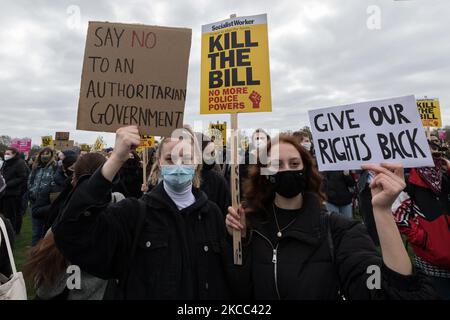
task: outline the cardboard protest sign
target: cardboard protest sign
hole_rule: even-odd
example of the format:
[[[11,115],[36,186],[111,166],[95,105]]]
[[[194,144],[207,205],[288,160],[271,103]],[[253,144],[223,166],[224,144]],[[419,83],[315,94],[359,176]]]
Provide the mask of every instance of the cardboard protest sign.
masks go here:
[[[200,114],[206,114],[253,112],[270,112],[272,106],[271,95],[267,21],[267,14],[260,15],[232,18],[202,26],[201,73],[201,99]]]
[[[69,140],[70,132],[56,132],[55,135],[55,140],[62,140],[66,141]]]
[[[24,153],[28,153],[31,149],[32,140],[29,138],[17,139],[19,138],[15,138],[11,140],[11,147],[12,147],[16,148],[19,152]]]
[[[87,36],[81,83],[77,122],[77,129],[82,130],[114,132],[121,126],[137,125],[142,133],[154,135],[169,136],[174,129],[182,127],[186,95],[187,72],[191,41],[191,29],[101,22],[90,22]]]
[[[413,95],[403,97],[345,105],[308,111],[319,171],[327,171],[360,169],[361,164],[368,163],[394,162],[403,164],[404,167],[418,167],[434,165],[414,97]]]
[[[51,136],[42,136],[41,138],[42,142],[41,146],[44,147],[53,147],[53,137]]]
[[[418,109],[421,117],[423,126],[426,127],[442,127],[442,123],[441,119],[439,99],[420,99],[416,100]]]
[[[209,135],[212,141],[217,145],[226,146],[227,136],[227,126],[226,122],[224,123],[215,123],[217,124],[211,123],[209,125]]]
[[[54,149],[61,151],[66,151],[64,150],[72,149],[74,146],[74,141],[72,140],[54,140],[53,145],[54,145]]]
[[[99,136],[94,143],[91,149],[91,152],[99,152],[103,151],[104,147],[104,142],[102,137],[100,136]]]

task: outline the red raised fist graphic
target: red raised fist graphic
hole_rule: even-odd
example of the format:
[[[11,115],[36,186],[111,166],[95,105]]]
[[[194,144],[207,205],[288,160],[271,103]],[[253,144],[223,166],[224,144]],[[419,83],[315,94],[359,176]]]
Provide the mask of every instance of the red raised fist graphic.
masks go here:
[[[261,99],[261,95],[255,91],[252,91],[252,92],[249,97],[249,98],[253,104],[253,108],[259,108],[260,106]]]

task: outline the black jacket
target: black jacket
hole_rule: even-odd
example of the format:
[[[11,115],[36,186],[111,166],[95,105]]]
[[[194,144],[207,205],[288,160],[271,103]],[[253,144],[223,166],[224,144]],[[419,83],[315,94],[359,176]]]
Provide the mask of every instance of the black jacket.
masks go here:
[[[20,196],[26,192],[27,178],[28,180],[29,170],[24,160],[17,154],[15,157],[9,160],[4,162],[1,171],[7,185],[6,187],[4,196]]]
[[[9,278],[12,273],[11,264],[8,253],[5,238],[2,232],[1,236],[2,242],[1,240],[0,249],[0,273]],[[14,230],[9,219],[0,214],[0,219],[2,219],[5,224],[6,229],[10,243],[11,247],[13,247],[15,238],[15,235]]]
[[[32,209],[32,217],[38,219],[47,220],[49,216],[50,209],[52,205],[52,200],[55,200],[58,196],[70,182],[70,178],[66,177],[62,169],[63,168],[58,168],[56,172],[50,185],[44,188],[42,192],[39,195],[37,199],[33,204]]]
[[[143,170],[138,165],[134,159],[129,159],[120,170],[118,176],[119,176],[119,180],[117,184],[113,186],[113,192],[119,192],[127,198],[131,197],[138,198],[142,196],[141,188],[143,181]]]
[[[231,199],[230,188],[227,182],[223,176],[217,171],[213,169],[202,169],[201,174],[202,181],[200,187],[202,191],[206,193],[208,199],[217,204],[222,213],[225,217],[227,213],[228,207],[231,206]]]
[[[132,198],[126,199],[115,204],[109,204],[112,184],[102,176],[101,168],[89,178],[80,179],[58,221],[52,227],[57,247],[65,257],[85,271],[95,276],[106,279],[118,279],[123,283],[128,279],[125,284],[125,295],[127,299],[223,299],[229,296],[222,255],[224,251],[221,246],[225,238],[225,226],[222,214],[217,206],[206,198],[205,194],[197,189],[192,189],[197,202],[187,208],[179,210],[164,190],[162,184],[157,185],[154,189],[139,200]],[[140,233],[136,235],[139,222],[141,200],[146,207],[146,215]],[[133,240],[137,237],[137,247],[133,260],[129,261]]]
[[[329,171],[324,173],[324,190],[326,194],[328,202],[337,206],[343,206],[352,203],[353,193],[349,191],[349,187],[353,187],[357,184],[351,175],[344,175],[343,171]]]
[[[422,274],[403,276],[389,269],[384,265],[363,225],[357,221],[349,220],[334,214],[328,216],[319,206],[319,202],[313,195],[306,195],[303,208],[294,224],[287,230],[277,244],[271,244],[269,232],[273,217],[262,212],[249,214],[251,228],[248,243],[244,245],[243,257],[244,261],[243,267],[233,266],[230,261],[228,268],[234,295],[240,298],[306,300],[326,300],[339,299],[339,288],[347,299],[425,299],[436,298],[430,285]],[[381,271],[381,290],[369,290],[366,284],[369,275],[366,268],[371,265],[379,266]],[[327,221],[329,217],[330,243],[327,239]]]

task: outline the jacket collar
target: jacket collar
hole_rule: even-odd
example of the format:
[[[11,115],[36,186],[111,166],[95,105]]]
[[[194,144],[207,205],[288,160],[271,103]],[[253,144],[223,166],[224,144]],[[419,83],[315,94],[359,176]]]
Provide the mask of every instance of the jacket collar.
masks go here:
[[[312,193],[305,193],[301,210],[295,222],[285,231],[281,240],[285,238],[293,238],[312,245],[319,244],[323,235],[322,234],[322,225],[321,212],[322,210],[319,199]],[[258,212],[252,220],[251,218],[253,228],[259,232],[267,236],[267,225],[274,222],[272,204],[271,202],[265,209],[264,212]]]
[[[204,207],[208,200],[206,195],[200,189],[196,188],[192,188],[192,192],[196,200],[192,205],[179,211],[176,205],[164,189],[162,181],[160,182],[148,193],[144,195],[142,199],[146,202],[148,206],[157,209],[168,209],[173,212],[184,214],[189,214],[197,211]]]

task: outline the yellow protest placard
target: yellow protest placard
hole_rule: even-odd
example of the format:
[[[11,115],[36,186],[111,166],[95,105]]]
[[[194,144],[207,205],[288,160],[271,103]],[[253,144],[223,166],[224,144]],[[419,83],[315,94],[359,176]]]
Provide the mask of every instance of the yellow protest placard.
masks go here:
[[[211,123],[209,125],[209,135],[212,141],[217,145],[221,143],[223,145],[221,146],[226,146],[227,136],[226,129],[227,131],[227,126],[226,122],[224,123],[215,123],[217,124]]]
[[[141,138],[139,147],[143,148],[145,147],[150,148],[155,146],[155,138],[154,136],[142,135]]]
[[[53,147],[53,137],[51,136],[42,136],[41,139],[42,139],[42,143],[41,146],[44,147]]]
[[[201,99],[200,114],[208,114],[254,112],[270,112],[272,107],[271,96],[267,19],[267,14],[233,18],[202,26],[201,73]]]
[[[426,127],[442,127],[442,123],[441,119],[439,99],[435,98],[433,99],[418,99],[416,100],[419,113],[421,117],[423,126]]]
[[[94,144],[91,149],[91,152],[99,152],[103,151],[104,147],[104,144],[103,139],[100,135],[96,140]]]
[[[89,152],[91,148],[90,147],[88,144],[81,144],[80,146],[80,150],[83,151]]]

